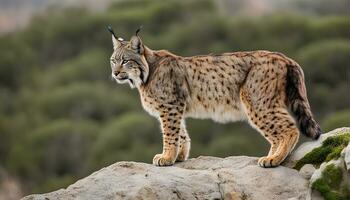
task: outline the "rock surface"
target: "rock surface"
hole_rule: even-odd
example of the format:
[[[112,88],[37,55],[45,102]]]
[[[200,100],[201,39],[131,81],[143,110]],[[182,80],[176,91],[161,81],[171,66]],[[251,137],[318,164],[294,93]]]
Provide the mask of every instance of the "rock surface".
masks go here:
[[[350,144],[343,150],[340,157],[327,162],[323,162],[320,167],[307,164],[299,171],[292,168],[296,162],[315,148],[320,146],[325,139],[329,137],[350,132],[350,128],[341,128],[322,135],[319,140],[307,142],[298,147],[281,166],[274,168],[262,168],[257,165],[258,158],[252,157],[240,156],[223,158],[211,157],[203,157],[193,158],[185,162],[178,163],[170,167],[157,167],[149,164],[132,162],[119,162],[98,171],[85,178],[78,181],[67,188],[45,194],[29,195],[22,200],[51,200],[62,199],[69,200],[76,199],[88,200],[100,199],[195,199],[271,200],[322,200],[323,198],[317,190],[311,189],[311,186],[314,181],[322,177],[322,172],[327,165],[332,164],[341,167],[344,172],[343,183],[350,183],[350,175],[348,172],[350,164]]]
[[[346,148],[344,150],[344,156],[343,154],[345,162],[347,171],[350,172],[350,144],[348,144]]]
[[[309,179],[310,179],[313,174],[314,174],[315,170],[316,170],[314,166],[310,164],[307,164],[305,165],[301,168],[299,172],[304,178]]]
[[[308,186],[309,182],[299,174],[296,170],[281,166],[276,168],[265,169],[257,166],[257,158],[241,156],[237,157],[220,158],[212,157],[200,157],[191,159],[183,163],[179,163],[171,167],[157,167],[149,164],[132,162],[119,162],[108,167],[104,168],[77,182],[65,189],[61,189],[55,192],[39,195],[32,195],[22,198],[26,200],[83,199],[248,199],[257,200],[306,199],[308,192]]]

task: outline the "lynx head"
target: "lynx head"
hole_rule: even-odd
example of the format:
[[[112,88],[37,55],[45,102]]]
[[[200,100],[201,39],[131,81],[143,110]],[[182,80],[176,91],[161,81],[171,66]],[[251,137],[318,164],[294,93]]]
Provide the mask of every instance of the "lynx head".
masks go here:
[[[112,77],[119,83],[129,83],[131,88],[138,87],[146,82],[148,77],[149,71],[149,67],[147,62],[145,58],[145,48],[140,37],[138,35],[140,28],[137,30],[135,35],[131,37],[130,41],[125,41],[121,38],[117,37],[111,27],[109,25],[108,30],[111,32],[112,36],[113,47],[114,51],[110,59],[111,66],[112,72]]]

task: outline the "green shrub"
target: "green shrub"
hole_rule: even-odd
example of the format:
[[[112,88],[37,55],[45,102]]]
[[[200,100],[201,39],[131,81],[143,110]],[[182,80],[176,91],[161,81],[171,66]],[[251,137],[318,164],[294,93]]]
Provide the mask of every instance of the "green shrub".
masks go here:
[[[301,49],[298,54],[299,61],[304,70],[306,83],[308,88],[311,105],[316,108],[324,114],[336,110],[344,109],[348,108],[348,102],[350,102],[350,97],[347,95],[343,95],[349,90],[350,80],[350,76],[349,72],[350,64],[347,59],[350,57],[350,40],[336,40],[328,40],[311,44]]]
[[[41,184],[52,177],[73,176],[78,177],[84,175],[88,172],[88,160],[91,147],[98,133],[98,127],[94,122],[77,120],[73,121],[69,120],[56,120],[47,125],[36,130],[24,137],[18,139],[19,142],[12,148],[8,162],[12,173],[15,173],[21,177],[25,183],[29,180],[37,184]]]
[[[40,96],[36,97],[29,97],[30,99],[32,107],[26,108],[35,112],[45,113],[46,116],[50,118],[87,118],[100,121],[133,109],[139,100],[139,98],[133,96],[129,93],[126,93],[121,90],[110,91],[112,90],[104,84],[95,82],[89,84],[80,82],[76,82],[76,83],[60,87],[56,87],[55,89],[46,92]]]
[[[50,68],[44,75],[40,75],[40,80],[39,78],[37,82],[38,87],[45,88],[52,88],[66,85],[70,83],[79,82],[85,82],[89,83],[101,80],[109,81],[111,76],[111,70],[109,60],[109,55],[104,51],[100,49],[91,49],[84,51],[72,59],[66,61],[59,65]]]
[[[152,161],[153,157],[156,153],[161,153],[161,132],[157,121],[143,112],[136,112],[134,113],[130,112],[120,116],[109,121],[101,131],[93,147],[92,157],[92,167],[97,168],[119,161],[128,160],[148,162]]]

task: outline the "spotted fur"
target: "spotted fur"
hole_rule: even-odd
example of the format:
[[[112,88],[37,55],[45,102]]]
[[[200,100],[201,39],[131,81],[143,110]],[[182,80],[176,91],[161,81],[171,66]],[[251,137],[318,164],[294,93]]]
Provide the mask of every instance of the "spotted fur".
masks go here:
[[[259,166],[270,167],[278,166],[293,149],[299,138],[299,131],[315,139],[321,132],[316,122],[313,118],[307,98],[302,70],[296,62],[279,53],[264,51],[226,53],[219,55],[209,55],[189,57],[181,57],[164,50],[156,51],[150,49],[143,44],[140,37],[136,35],[128,41],[121,41],[113,37],[114,52],[111,57],[112,75],[119,83],[128,82],[132,88],[136,87],[139,92],[143,108],[150,114],[160,121],[163,138],[163,152],[154,156],[153,164],[160,166],[172,165],[176,161],[184,161],[188,158],[190,149],[190,139],[186,130],[185,121],[186,117],[201,118],[210,118],[221,123],[243,120],[247,121],[266,138],[271,145],[268,155],[259,159]]]

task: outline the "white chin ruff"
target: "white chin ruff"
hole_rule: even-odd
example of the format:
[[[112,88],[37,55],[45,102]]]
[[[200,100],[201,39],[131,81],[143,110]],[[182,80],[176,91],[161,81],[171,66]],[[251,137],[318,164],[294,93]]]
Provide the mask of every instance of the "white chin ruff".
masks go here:
[[[112,75],[113,79],[119,84],[124,84],[128,83],[129,85],[132,89],[136,87],[137,84],[137,86],[141,85],[141,81],[137,80],[126,79],[122,80],[117,79],[117,78],[113,73]]]
[[[116,81],[118,84],[124,84],[128,83],[129,85],[132,89],[136,87],[135,86],[130,79],[128,79],[120,80],[115,77],[113,77]]]
[[[130,79],[127,79],[127,81],[129,84],[129,85],[132,89],[136,87],[135,86]]]

